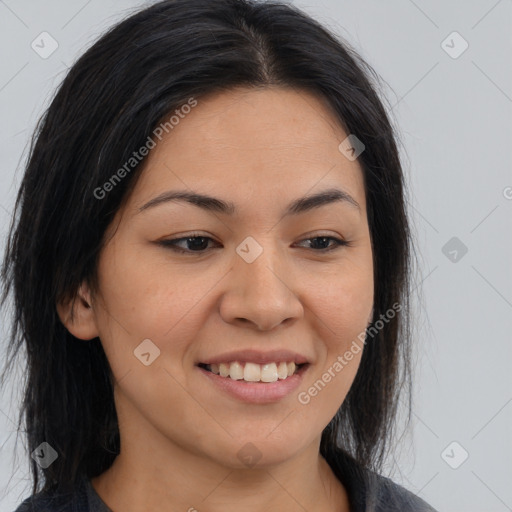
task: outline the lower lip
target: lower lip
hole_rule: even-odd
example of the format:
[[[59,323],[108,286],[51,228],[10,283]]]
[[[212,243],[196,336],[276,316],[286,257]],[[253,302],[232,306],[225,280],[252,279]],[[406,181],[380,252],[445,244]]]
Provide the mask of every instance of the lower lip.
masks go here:
[[[243,380],[234,380],[228,377],[222,377],[200,367],[197,367],[205,377],[221,390],[233,397],[239,400],[247,403],[260,404],[278,402],[296,390],[302,381],[304,373],[308,370],[309,365],[305,364],[297,373],[285,379],[269,383],[255,382],[247,382]]]

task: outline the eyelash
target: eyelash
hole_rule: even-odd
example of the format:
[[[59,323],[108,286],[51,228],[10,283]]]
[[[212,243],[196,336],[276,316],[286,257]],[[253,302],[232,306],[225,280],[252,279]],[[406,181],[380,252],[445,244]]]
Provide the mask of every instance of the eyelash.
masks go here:
[[[207,252],[213,248],[199,251],[188,250],[177,247],[176,243],[185,240],[197,239],[214,240],[210,237],[199,235],[193,235],[172,239],[168,239],[159,241],[158,244],[170,249],[176,252],[190,255],[195,254],[199,255]],[[319,236],[311,237],[301,241],[306,241],[318,239],[326,239],[335,241],[335,245],[331,247],[318,250],[312,249],[313,252],[322,253],[327,253],[345,246],[351,246],[350,242],[336,237],[317,235]]]

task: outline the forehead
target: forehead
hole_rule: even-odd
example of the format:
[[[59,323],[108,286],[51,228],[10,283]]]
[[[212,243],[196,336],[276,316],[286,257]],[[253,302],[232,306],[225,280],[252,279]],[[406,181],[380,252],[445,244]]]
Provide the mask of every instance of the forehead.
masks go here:
[[[210,95],[197,100],[195,108],[185,110],[173,118],[174,123],[161,137],[148,155],[142,174],[135,188],[132,201],[134,208],[164,190],[187,189],[211,195],[228,197],[241,208],[250,203],[270,207],[278,202],[289,203],[288,199],[334,187],[341,188],[351,195],[365,209],[364,185],[361,167],[357,160],[350,161],[338,148],[347,135],[324,99],[300,90],[280,88],[251,89],[239,88]]]

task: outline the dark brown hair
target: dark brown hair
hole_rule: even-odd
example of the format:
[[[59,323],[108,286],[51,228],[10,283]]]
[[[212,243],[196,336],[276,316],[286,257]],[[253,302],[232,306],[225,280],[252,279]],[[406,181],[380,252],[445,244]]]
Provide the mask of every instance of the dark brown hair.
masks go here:
[[[71,488],[80,476],[94,477],[108,469],[119,451],[119,435],[110,368],[99,339],[84,342],[73,337],[58,319],[56,303],[75,296],[83,279],[95,290],[97,263],[106,230],[141,171],[140,163],[100,200],[95,193],[146,141],[161,119],[193,97],[199,100],[207,94],[239,86],[257,87],[280,86],[311,92],[325,99],[347,134],[355,134],[366,146],[358,161],[363,169],[369,226],[374,260],[374,323],[396,303],[403,307],[367,341],[356,378],[342,406],[322,434],[321,453],[331,462],[337,449],[355,458],[363,468],[381,468],[397,411],[398,392],[405,385],[410,387],[408,291],[411,241],[404,203],[404,179],[397,147],[397,137],[377,92],[378,75],[351,47],[301,11],[285,3],[247,0],[165,0],[135,13],[108,31],[74,63],[36,129],[16,205],[2,269],[3,288],[2,305],[12,296],[14,313],[7,369],[23,346],[26,350],[27,369],[20,423],[24,422],[30,452],[45,440],[59,453],[58,459],[44,471],[30,458],[34,492],[38,486],[38,470],[44,475],[44,487]]]

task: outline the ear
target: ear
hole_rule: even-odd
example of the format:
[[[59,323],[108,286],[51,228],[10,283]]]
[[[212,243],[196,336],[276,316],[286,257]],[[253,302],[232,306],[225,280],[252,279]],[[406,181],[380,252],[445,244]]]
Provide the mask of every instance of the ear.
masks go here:
[[[97,327],[95,314],[92,305],[91,294],[87,284],[82,283],[79,288],[77,295],[73,299],[66,302],[57,304],[57,312],[62,323],[72,335],[80,339],[89,340],[99,336],[99,332]]]

